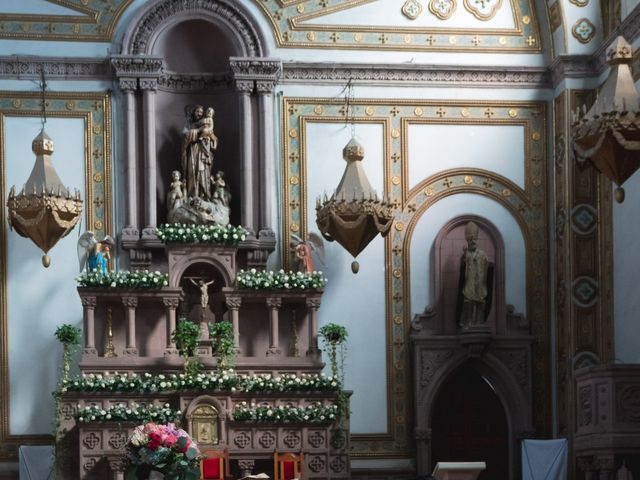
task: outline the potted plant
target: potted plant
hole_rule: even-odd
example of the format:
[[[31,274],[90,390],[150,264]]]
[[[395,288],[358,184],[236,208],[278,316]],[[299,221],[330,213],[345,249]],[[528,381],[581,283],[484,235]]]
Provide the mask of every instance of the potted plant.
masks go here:
[[[126,480],[145,480],[159,477],[168,480],[198,480],[200,476],[200,465],[201,454],[196,444],[184,430],[175,427],[172,422],[165,425],[158,425],[153,422],[136,427],[125,448],[126,458],[128,465],[126,472]]]
[[[63,385],[67,383],[69,379],[69,373],[70,369],[72,348],[80,344],[81,340],[81,331],[80,329],[69,324],[63,324],[56,329],[55,336],[63,345],[63,376],[62,381]]]
[[[184,317],[180,317],[176,330],[172,334],[172,339],[175,343],[179,353],[184,360],[184,370],[187,375],[196,375],[201,369],[201,364],[195,359],[195,355],[199,340],[200,334],[200,326],[190,321]]]
[[[214,354],[217,358],[218,371],[221,373],[225,370],[233,367],[233,360],[235,353],[235,347],[233,327],[232,323],[228,321],[221,321],[214,323],[208,323],[209,337],[213,342],[213,350]]]
[[[333,377],[340,380],[342,384],[344,381],[344,362],[346,355],[346,342],[348,335],[346,328],[340,325],[334,323],[330,323],[321,327],[319,331],[319,335],[323,343],[323,349],[329,356],[331,367]]]

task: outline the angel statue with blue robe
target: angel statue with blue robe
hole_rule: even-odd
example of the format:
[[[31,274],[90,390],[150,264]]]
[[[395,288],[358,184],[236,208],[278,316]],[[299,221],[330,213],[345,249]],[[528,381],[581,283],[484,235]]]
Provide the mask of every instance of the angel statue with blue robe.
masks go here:
[[[96,238],[94,232],[90,231],[86,231],[79,238],[77,246],[80,271],[85,269],[89,272],[95,272],[103,274],[107,274],[109,270],[108,263],[111,258],[111,251],[115,244],[114,240],[111,236],[107,235],[100,242]]]

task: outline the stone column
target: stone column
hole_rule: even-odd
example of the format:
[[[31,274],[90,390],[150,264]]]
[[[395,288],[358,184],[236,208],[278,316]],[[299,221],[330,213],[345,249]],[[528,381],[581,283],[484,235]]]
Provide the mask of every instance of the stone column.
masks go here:
[[[127,192],[126,197],[125,222],[125,226],[122,233],[124,239],[138,240],[139,236],[139,228],[137,208],[137,150],[136,146],[137,138],[136,107],[135,91],[136,93],[138,83],[136,78],[119,78],[119,84],[120,88],[124,95],[125,103],[125,126],[124,133]]]
[[[155,97],[158,83],[156,78],[140,78],[140,88],[143,92],[143,120],[144,130],[143,134],[144,144],[144,178],[145,182],[144,197],[145,226],[142,233],[142,238],[155,238],[155,234],[157,222],[156,179],[156,155],[155,114]]]
[[[176,329],[176,310],[179,304],[179,299],[175,298],[163,298],[163,303],[166,308],[167,321],[166,322],[166,346],[164,354],[165,357],[178,355],[178,351],[175,344],[172,339],[172,334]]]
[[[595,459],[596,468],[599,470],[599,480],[611,480],[615,467],[614,455],[603,455],[601,456],[597,456]]]
[[[241,473],[241,477],[246,477],[251,475],[255,464],[255,460],[248,460],[242,459],[244,460],[238,460],[238,465],[240,469]]]
[[[266,353],[269,356],[278,356],[282,353],[279,348],[279,308],[281,307],[282,301],[280,297],[269,297],[266,301],[267,305],[269,308],[270,332],[270,345]]]
[[[253,173],[252,162],[254,157],[253,146],[253,121],[251,96],[254,86],[254,81],[236,81],[236,88],[240,95],[241,127],[242,140],[241,153],[241,165],[242,185],[241,192],[242,196],[241,215],[241,224],[255,233],[257,228],[253,213],[254,197]]]
[[[138,356],[138,351],[136,345],[136,334],[135,330],[136,316],[135,312],[138,302],[138,297],[123,297],[122,302],[126,309],[127,332],[126,339],[126,347],[124,350],[124,356]]]
[[[309,347],[307,351],[307,356],[318,356],[320,352],[318,346],[318,310],[320,306],[320,298],[308,298],[306,301],[306,305],[308,310],[309,326]]]
[[[231,317],[233,328],[235,354],[241,354],[240,346],[239,341],[239,309],[241,305],[241,297],[237,296],[229,297],[225,299],[226,304],[229,309],[231,313]]]
[[[81,301],[83,308],[83,315],[84,331],[85,343],[83,351],[83,354],[87,356],[97,356],[97,350],[95,347],[95,318],[96,296],[83,297],[81,297]]]
[[[432,437],[431,429],[414,428],[414,438],[416,442],[417,460],[417,471],[418,475],[427,475],[431,472],[428,469],[430,461],[428,453],[430,450],[429,446],[431,441],[431,435]]]
[[[273,90],[276,83],[272,81],[256,81],[256,89],[259,95],[259,114],[261,131],[259,136],[260,140],[260,176],[261,180],[260,189],[260,230],[272,230],[272,199],[275,195],[273,174],[274,164],[274,153],[273,144],[274,140],[273,117]]]

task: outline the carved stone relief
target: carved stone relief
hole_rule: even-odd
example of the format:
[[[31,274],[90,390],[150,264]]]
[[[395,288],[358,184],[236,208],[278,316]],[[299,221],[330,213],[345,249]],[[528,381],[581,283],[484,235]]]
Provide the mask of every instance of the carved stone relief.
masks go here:
[[[428,385],[439,368],[448,360],[453,356],[453,351],[449,350],[441,351],[424,350],[420,352],[420,369],[421,374],[420,383],[423,388]]]
[[[592,403],[591,399],[592,393],[592,389],[589,385],[585,387],[581,387],[578,392],[578,404],[579,408],[578,413],[578,426],[586,426],[591,425],[593,417]]]

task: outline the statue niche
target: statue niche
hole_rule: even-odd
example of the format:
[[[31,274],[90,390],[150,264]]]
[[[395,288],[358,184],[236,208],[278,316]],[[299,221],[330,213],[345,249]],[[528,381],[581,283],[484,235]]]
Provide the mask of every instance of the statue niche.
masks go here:
[[[210,107],[206,108],[200,105],[184,107],[187,120],[183,132],[180,163],[182,171],[174,170],[167,198],[167,220],[172,223],[229,225],[231,195],[227,187],[223,171],[214,172],[214,159],[218,144],[218,139],[214,132],[214,109]]]
[[[212,265],[204,263],[195,263],[187,268],[181,278],[179,283],[184,293],[180,312],[180,316],[200,325],[202,340],[208,340],[208,332],[207,323],[213,323],[217,319],[222,319],[224,308],[218,294],[226,284],[222,276]]]

